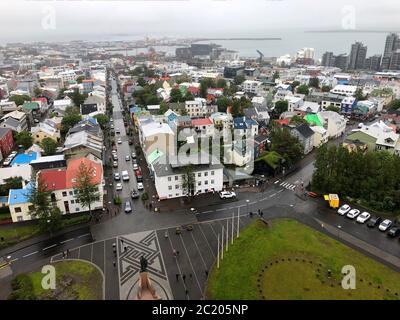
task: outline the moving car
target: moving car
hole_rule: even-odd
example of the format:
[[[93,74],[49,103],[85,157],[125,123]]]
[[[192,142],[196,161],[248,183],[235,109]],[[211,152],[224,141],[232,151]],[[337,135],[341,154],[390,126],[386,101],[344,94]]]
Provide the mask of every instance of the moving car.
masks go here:
[[[400,235],[400,228],[399,226],[395,226],[391,228],[388,232],[388,236],[393,237],[393,238],[396,237]]]
[[[131,198],[134,199],[135,199],[139,198],[139,194],[136,190],[132,190],[131,194]]]
[[[356,209],[351,209],[347,214],[347,218],[353,219],[357,217],[360,213],[360,210]]]
[[[121,191],[123,188],[122,183],[117,183],[116,186],[116,191]]]
[[[220,191],[220,195],[219,193],[221,199],[229,199],[234,198],[236,197],[236,193],[235,192],[223,191],[221,193]]]
[[[116,128],[115,131],[116,134],[120,134],[120,129],[118,128]]]
[[[119,181],[120,179],[120,174],[117,172],[118,173],[114,173],[114,180]]]
[[[134,152],[133,151],[131,155],[132,159],[136,159],[136,153]]]
[[[133,166],[133,170],[137,170],[139,168],[137,163],[134,163]]]
[[[364,212],[362,213],[357,217],[356,221],[359,223],[364,223],[368,220],[369,220],[371,216],[368,212]]]
[[[132,212],[132,209],[130,201],[126,201],[125,204],[125,210],[124,208],[125,213],[129,213]]]
[[[125,170],[121,172],[123,182],[124,181],[129,181],[129,174],[127,170]]]
[[[351,207],[347,204],[346,204],[342,206],[338,209],[338,214],[343,215],[347,214],[351,209]]]
[[[371,218],[367,224],[367,225],[369,228],[373,228],[377,226],[381,223],[382,219],[381,217],[375,217]]]
[[[113,162],[113,167],[116,168],[118,168],[118,162],[116,161]]]
[[[392,221],[388,219],[385,219],[379,226],[379,230],[383,232],[387,231],[391,226],[392,225]]]
[[[138,182],[137,185],[138,190],[144,190],[144,187],[142,182]]]
[[[130,161],[130,157],[129,156],[125,156],[125,160],[128,161]]]
[[[118,144],[122,144],[122,141],[120,137],[117,141]]]
[[[118,157],[116,153],[114,154],[113,155],[113,160],[116,161],[118,160]]]

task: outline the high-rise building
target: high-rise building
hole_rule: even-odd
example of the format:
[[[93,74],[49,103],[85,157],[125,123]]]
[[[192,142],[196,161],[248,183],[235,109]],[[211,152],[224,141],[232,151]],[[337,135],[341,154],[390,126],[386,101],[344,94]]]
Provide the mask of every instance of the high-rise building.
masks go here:
[[[334,66],[343,70],[346,70],[348,67],[349,60],[349,56],[346,54],[341,54],[335,57],[335,59]]]
[[[328,67],[332,67],[335,66],[335,57],[333,53],[334,52],[325,52],[322,57],[322,66]]]
[[[368,70],[377,71],[379,71],[381,66],[382,55],[375,55],[370,57],[365,60],[365,64],[364,68]]]
[[[396,65],[396,61],[394,61],[394,63],[391,62],[393,57],[392,56],[399,48],[400,50],[400,39],[399,35],[395,33],[392,33],[387,36],[385,46],[384,55],[382,59],[382,64],[381,66],[383,70],[392,69],[391,65]]]
[[[367,46],[365,46],[360,42],[355,42],[351,47],[350,59],[349,64],[349,69],[353,70],[362,69],[364,68],[366,56],[367,54]]]
[[[394,52],[392,52],[391,56],[389,69],[392,70],[400,70],[400,49],[399,49]]]

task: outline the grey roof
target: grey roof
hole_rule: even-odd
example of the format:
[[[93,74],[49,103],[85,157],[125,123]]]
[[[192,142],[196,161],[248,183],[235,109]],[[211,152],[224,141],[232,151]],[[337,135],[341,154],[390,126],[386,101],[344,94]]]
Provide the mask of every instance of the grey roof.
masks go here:
[[[15,128],[17,128],[20,124],[21,123],[17,120],[13,118],[10,117],[4,121],[4,125],[5,124],[10,127]]]
[[[0,138],[3,138],[11,129],[9,128],[0,128]]]
[[[82,104],[81,107],[81,114],[83,115],[87,115],[91,113],[96,112],[98,109],[97,104],[92,103],[90,104]]]
[[[314,131],[306,124],[302,124],[296,127],[296,129],[303,137],[308,138],[314,135]]]
[[[222,169],[223,165],[219,161],[215,159],[211,160],[208,154],[202,153],[204,154],[197,154],[190,157],[181,161],[176,156],[167,158],[166,156],[161,157],[154,162],[152,166],[157,176],[167,176],[181,174],[185,173],[185,168],[189,165],[191,165],[194,172],[217,169]]]
[[[169,103],[169,106],[168,107],[172,110],[185,110],[185,104],[184,102],[181,102],[177,103]]]

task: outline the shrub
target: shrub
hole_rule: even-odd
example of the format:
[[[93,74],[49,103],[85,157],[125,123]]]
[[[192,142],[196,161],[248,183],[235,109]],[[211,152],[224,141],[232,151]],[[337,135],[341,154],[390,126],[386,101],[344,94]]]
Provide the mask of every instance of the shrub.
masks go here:
[[[144,193],[143,193],[141,197],[142,201],[147,201],[149,198],[148,193],[146,192]]]
[[[33,300],[37,299],[33,291],[33,285],[30,277],[25,274],[22,274],[17,276],[12,280],[11,285],[11,286],[13,290],[7,299],[12,300]]]
[[[114,198],[114,204],[117,205],[121,205],[122,203],[122,201],[120,197],[118,196]]]

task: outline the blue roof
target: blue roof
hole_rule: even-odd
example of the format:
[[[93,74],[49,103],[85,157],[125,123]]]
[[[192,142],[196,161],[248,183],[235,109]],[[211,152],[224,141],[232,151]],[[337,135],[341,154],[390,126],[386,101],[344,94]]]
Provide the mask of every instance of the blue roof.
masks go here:
[[[169,117],[167,117],[169,122],[172,122],[176,120],[178,116],[174,113],[172,113],[167,116]]]
[[[17,204],[28,203],[29,201],[29,195],[31,191],[32,187],[32,183],[30,182],[22,189],[10,189],[9,194],[8,201],[9,205],[13,205]]]
[[[8,203],[8,196],[0,196],[0,203]]]
[[[142,109],[140,107],[136,106],[130,108],[130,113],[134,113],[135,114],[141,112]]]
[[[18,154],[13,160],[11,164],[13,166],[24,164],[30,164],[31,161],[36,160],[37,156],[37,153],[35,152],[31,152],[27,154]]]

